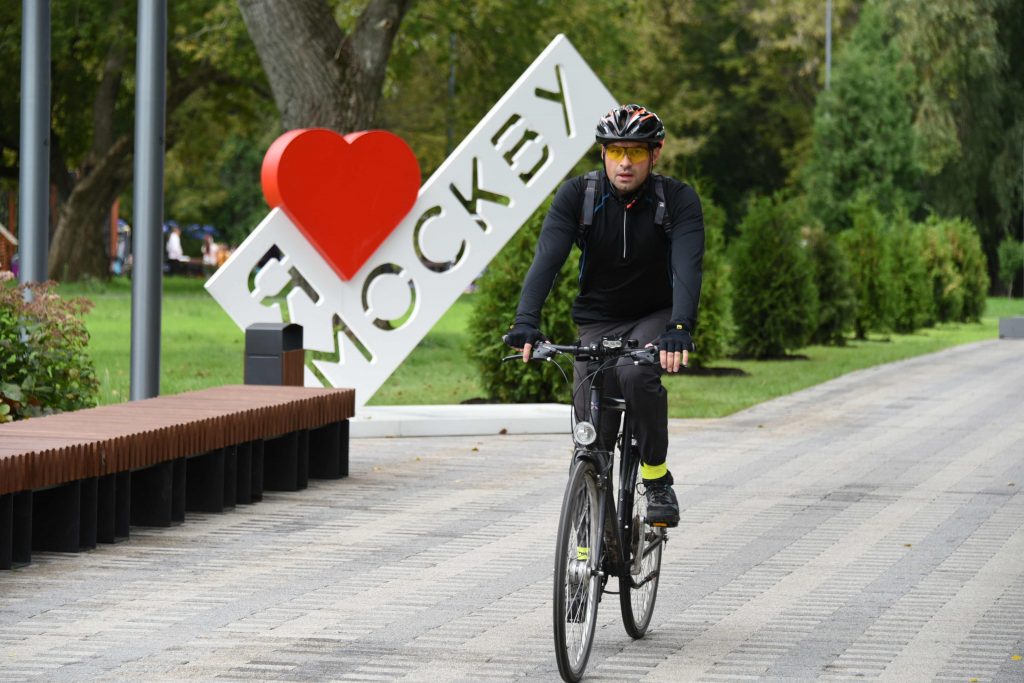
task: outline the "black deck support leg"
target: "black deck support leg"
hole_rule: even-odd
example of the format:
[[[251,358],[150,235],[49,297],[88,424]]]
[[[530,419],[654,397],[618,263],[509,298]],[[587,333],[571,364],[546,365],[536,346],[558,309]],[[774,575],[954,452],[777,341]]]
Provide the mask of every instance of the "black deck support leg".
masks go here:
[[[181,523],[185,522],[186,504],[187,472],[186,458],[183,457],[173,460],[172,501],[171,520],[175,523]]]
[[[246,442],[238,445],[236,453],[236,491],[235,500],[236,504],[248,504],[252,503],[252,482],[253,478],[252,465],[253,442]]]
[[[172,515],[173,462],[167,461],[131,473],[130,494],[131,498],[130,515],[130,523],[134,525],[165,527],[171,525]]]
[[[238,445],[231,445],[223,448],[224,456],[224,477],[223,504],[225,508],[235,508],[237,497],[238,470],[237,465],[238,459],[237,455],[238,449]]]
[[[217,449],[208,453],[188,458],[186,464],[186,510],[190,511],[219,513],[224,511],[225,477],[225,460],[224,449]]]
[[[334,479],[348,477],[348,420],[342,420],[310,431],[309,460],[309,474],[311,478]]]
[[[80,509],[80,525],[79,546],[81,550],[96,548],[98,537],[98,477],[92,477],[81,480]]]
[[[32,491],[24,491],[0,495],[0,570],[11,569],[27,565],[31,562],[32,507]]]
[[[251,502],[257,502],[262,501],[265,481],[264,479],[265,449],[265,441],[261,440],[252,442],[251,459],[251,471],[252,475],[251,480],[250,494]]]
[[[263,469],[265,490],[295,491],[307,488],[309,467],[308,462],[309,443],[308,430],[299,430],[280,437],[265,441],[265,447]]]
[[[62,485],[33,492],[32,545],[32,549],[38,551],[79,552],[81,538],[81,481],[77,480]]]
[[[97,541],[101,543],[113,543],[125,539],[129,536],[130,524],[130,508],[131,504],[130,493],[131,472],[119,472],[109,474],[98,478],[97,489]]]

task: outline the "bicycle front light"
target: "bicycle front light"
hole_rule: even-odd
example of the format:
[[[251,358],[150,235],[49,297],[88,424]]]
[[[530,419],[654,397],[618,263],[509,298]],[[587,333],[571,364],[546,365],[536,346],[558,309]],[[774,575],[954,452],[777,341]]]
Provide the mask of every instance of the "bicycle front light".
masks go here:
[[[594,443],[597,437],[597,433],[594,425],[586,421],[578,421],[574,429],[574,439],[579,445],[588,446]]]

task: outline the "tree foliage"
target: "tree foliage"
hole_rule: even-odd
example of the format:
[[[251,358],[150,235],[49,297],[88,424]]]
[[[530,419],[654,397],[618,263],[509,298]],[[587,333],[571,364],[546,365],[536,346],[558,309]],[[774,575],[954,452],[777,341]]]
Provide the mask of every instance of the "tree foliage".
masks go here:
[[[812,211],[828,230],[849,228],[851,208],[857,195],[870,197],[884,217],[892,214],[900,207],[915,209],[919,200],[916,190],[918,174],[913,158],[912,109],[909,97],[912,72],[902,61],[879,4],[871,0],[865,7],[851,38],[839,52],[831,90],[820,93],[815,111],[812,154],[804,173],[804,180]]]
[[[670,137],[663,159],[667,170],[684,178],[698,174],[714,181],[710,197],[727,211],[727,236],[732,237],[750,196],[767,195],[783,188],[802,157],[811,125],[814,102],[824,74],[825,4],[808,0],[783,0],[751,3],[746,0],[726,0],[712,3],[691,0],[646,7],[641,12],[645,38],[631,49],[625,62],[633,65],[634,76],[623,84],[664,115]],[[846,34],[856,18],[856,1],[836,0],[833,24],[836,37]]]
[[[57,0],[52,4],[51,148],[50,177],[57,194],[57,211],[50,249],[50,276],[71,280],[108,276],[109,215],[113,204],[118,197],[128,198],[133,168],[134,69],[136,18],[136,4],[118,0],[105,0],[87,3]],[[265,80],[235,5],[221,0],[181,0],[168,5],[168,20],[166,148],[173,159],[178,142],[185,140],[197,147],[204,144],[207,154],[216,149],[226,130],[264,112]],[[0,84],[5,92],[20,94],[20,3],[7,3],[0,7],[0,31],[14,39],[0,41]],[[17,175],[19,124],[17,97],[10,97],[0,121],[0,160],[5,175]],[[130,219],[130,201],[122,202]]]
[[[915,160],[924,171],[922,194],[928,208],[944,217],[963,217],[976,226],[992,264],[991,276],[995,275],[995,249],[1009,228],[1018,229],[1021,224],[1022,146],[1024,142],[1024,4],[1016,0],[977,0],[969,3],[956,0],[897,0],[888,4],[895,39],[905,60],[915,72],[911,101],[914,108]]]

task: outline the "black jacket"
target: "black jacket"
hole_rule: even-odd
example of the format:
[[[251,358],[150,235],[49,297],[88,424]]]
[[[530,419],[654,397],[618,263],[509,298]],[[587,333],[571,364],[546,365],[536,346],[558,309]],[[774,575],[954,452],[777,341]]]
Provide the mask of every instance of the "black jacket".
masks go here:
[[[628,198],[620,197],[602,172],[597,189],[593,224],[586,230],[579,266],[580,292],[572,307],[573,320],[578,324],[608,321],[636,320],[659,310],[672,307],[672,323],[682,323],[691,331],[696,325],[704,248],[704,223],[699,197],[693,188],[672,178],[663,177],[663,185],[670,223],[669,231],[654,223],[657,201],[653,178],[649,178],[636,194],[636,202],[627,210]],[[539,326],[541,308],[580,231],[585,185],[584,175],[567,180],[559,189],[543,224],[534,259],[525,280],[515,322]]]

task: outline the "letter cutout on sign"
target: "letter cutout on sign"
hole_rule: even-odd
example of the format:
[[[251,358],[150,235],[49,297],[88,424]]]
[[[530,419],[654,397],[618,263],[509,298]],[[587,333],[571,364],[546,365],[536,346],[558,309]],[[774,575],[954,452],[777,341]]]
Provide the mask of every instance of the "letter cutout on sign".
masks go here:
[[[256,322],[292,321],[304,326],[307,386],[355,387],[359,406],[369,399],[593,144],[592,132],[598,119],[617,103],[568,40],[560,34],[551,43],[422,187],[412,208],[381,244],[346,277],[318,251],[285,210],[274,208],[205,286],[242,330]],[[286,310],[278,302],[284,294]]]

